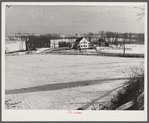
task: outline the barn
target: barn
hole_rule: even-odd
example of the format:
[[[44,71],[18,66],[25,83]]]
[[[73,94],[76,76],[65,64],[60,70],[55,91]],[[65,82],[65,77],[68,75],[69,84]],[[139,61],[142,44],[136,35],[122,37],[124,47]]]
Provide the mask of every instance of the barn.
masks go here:
[[[45,48],[50,47],[51,42],[49,38],[43,37],[30,37],[32,38],[28,38],[26,42],[26,49],[29,50],[33,50],[37,48]]]
[[[102,39],[97,40],[99,41],[94,42],[95,45],[99,46],[108,47],[109,45],[109,43]]]

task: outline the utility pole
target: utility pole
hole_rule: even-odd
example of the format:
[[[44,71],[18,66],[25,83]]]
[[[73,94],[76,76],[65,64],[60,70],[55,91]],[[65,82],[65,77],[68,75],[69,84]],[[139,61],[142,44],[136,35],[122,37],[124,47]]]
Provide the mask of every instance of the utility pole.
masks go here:
[[[124,40],[124,46],[123,51],[123,55],[125,55],[125,38]]]
[[[68,44],[70,50],[70,37],[69,39],[69,46]]]
[[[128,33],[124,33],[124,43],[123,41],[124,45],[123,43],[124,47],[123,55],[125,55],[125,46],[126,40],[128,37]]]
[[[28,49],[28,40],[29,40],[26,36],[25,44],[26,42],[26,52]]]
[[[54,50],[55,48],[55,38],[54,40]]]

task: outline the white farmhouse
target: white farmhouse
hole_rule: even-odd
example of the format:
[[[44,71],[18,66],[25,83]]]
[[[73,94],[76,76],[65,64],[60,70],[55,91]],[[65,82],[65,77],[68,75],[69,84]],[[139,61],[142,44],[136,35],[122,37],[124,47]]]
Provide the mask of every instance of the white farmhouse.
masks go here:
[[[78,47],[79,45],[81,49],[90,48],[91,48],[91,43],[83,37],[80,38],[75,41],[78,42]]]

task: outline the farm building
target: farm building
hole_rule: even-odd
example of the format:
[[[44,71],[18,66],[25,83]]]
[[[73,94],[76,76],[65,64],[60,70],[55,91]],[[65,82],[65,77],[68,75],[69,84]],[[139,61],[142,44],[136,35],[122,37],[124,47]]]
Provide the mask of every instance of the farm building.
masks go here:
[[[102,39],[97,40],[99,41],[94,42],[94,45],[99,46],[109,46],[109,43]]]
[[[81,49],[90,48],[92,47],[91,43],[83,37],[79,38],[75,41],[75,43],[76,46],[80,46]]]
[[[31,37],[33,38],[28,38],[26,42],[26,48],[27,50],[31,50],[37,48],[50,47],[50,43],[51,43],[49,39],[50,38],[42,37]]]
[[[6,41],[5,44],[5,53],[16,52],[17,51],[26,50],[26,48],[25,41]]]

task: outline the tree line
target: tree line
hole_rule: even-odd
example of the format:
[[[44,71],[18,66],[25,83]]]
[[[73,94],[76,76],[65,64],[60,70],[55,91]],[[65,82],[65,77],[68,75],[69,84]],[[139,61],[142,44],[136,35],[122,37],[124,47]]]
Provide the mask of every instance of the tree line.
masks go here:
[[[92,41],[93,38],[102,39],[106,40],[109,44],[115,44],[113,45],[123,44],[123,43],[125,39],[125,43],[128,44],[135,44],[133,43],[138,44],[144,44],[144,34],[142,33],[126,33],[128,32],[122,33],[107,31],[108,32],[103,31],[99,31],[99,33],[95,34],[92,32],[90,32],[86,34],[84,34],[84,37],[88,38],[89,41]]]

